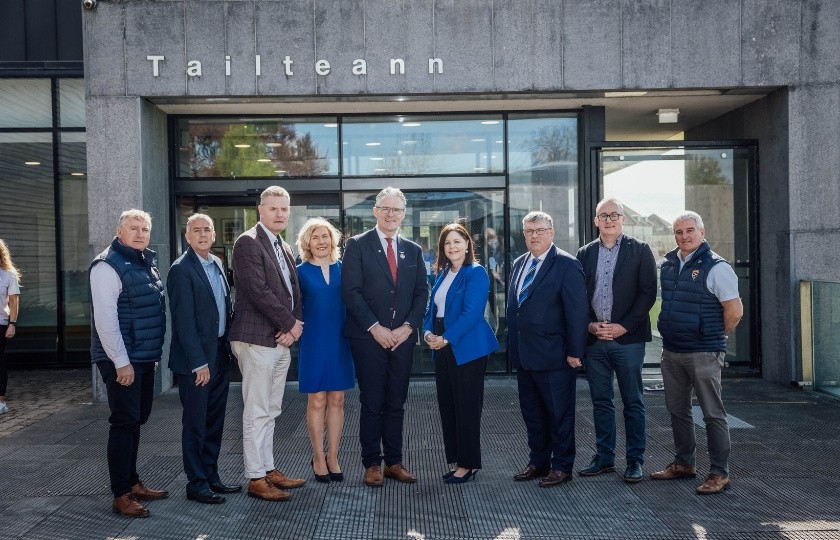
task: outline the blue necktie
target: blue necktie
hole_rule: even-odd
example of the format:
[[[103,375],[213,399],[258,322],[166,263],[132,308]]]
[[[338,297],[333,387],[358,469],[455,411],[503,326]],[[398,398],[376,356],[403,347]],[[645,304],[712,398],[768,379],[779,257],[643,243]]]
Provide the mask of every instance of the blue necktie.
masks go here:
[[[523,281],[521,290],[518,297],[518,305],[521,305],[530,293],[530,286],[534,279],[536,273],[536,269],[539,262],[539,258],[534,258]]]

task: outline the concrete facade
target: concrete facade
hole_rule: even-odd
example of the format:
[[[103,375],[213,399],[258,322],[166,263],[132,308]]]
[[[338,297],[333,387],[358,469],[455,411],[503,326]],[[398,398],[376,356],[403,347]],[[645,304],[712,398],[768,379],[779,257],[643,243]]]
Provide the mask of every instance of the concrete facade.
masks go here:
[[[91,253],[111,239],[118,212],[128,206],[142,206],[156,217],[152,240],[162,254],[161,267],[168,267],[168,238],[153,235],[164,231],[171,210],[166,163],[166,115],[145,99],[256,96],[303,99],[359,96],[393,102],[393,112],[402,111],[393,96],[457,95],[460,99],[504,94],[513,101],[516,93],[563,94],[585,91],[780,88],[763,99],[686,132],[686,139],[755,139],[759,141],[758,234],[760,245],[761,350],[764,377],[783,384],[801,377],[798,313],[798,279],[840,280],[840,231],[836,221],[840,200],[840,63],[836,52],[840,37],[840,4],[834,0],[379,0],[189,1],[112,0],[84,13]],[[406,73],[390,75],[391,59],[403,59]],[[186,75],[189,61],[201,61],[201,77]],[[443,73],[429,73],[429,59],[443,59]],[[353,75],[354,60],[366,61],[367,75]],[[156,78],[147,56],[163,56]],[[329,62],[329,74],[316,74],[318,61]],[[230,75],[225,75],[225,57],[230,56]]]

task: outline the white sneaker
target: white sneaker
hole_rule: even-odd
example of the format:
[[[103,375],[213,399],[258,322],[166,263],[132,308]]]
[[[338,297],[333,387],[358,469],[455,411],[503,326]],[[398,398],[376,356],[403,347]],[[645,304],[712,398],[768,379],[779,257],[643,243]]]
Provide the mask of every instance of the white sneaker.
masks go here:
[[[3,414],[9,412],[9,409],[6,403],[7,402],[0,402],[0,414]]]

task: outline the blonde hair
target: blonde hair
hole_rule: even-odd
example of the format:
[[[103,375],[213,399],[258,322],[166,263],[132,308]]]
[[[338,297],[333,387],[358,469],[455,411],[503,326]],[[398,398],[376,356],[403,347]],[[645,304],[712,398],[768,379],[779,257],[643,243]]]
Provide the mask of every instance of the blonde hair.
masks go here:
[[[330,235],[332,247],[330,254],[330,259],[333,263],[337,261],[339,257],[339,250],[338,245],[342,234],[328,221],[320,217],[318,218],[312,218],[305,222],[300,231],[296,243],[302,261],[311,262],[314,258],[308,245],[315,230],[321,227],[325,227]]]
[[[7,244],[0,238],[0,268],[14,275],[20,285],[20,272],[14,265]]]
[[[270,186],[261,193],[260,198],[260,205],[265,204],[265,199],[271,196],[285,197],[290,200],[290,195],[287,190],[279,186]]]
[[[147,222],[151,229],[152,222],[152,218],[150,214],[144,211],[137,209],[130,209],[123,212],[120,216],[118,224],[118,228],[122,228],[125,223],[128,219],[134,219],[143,220]]]

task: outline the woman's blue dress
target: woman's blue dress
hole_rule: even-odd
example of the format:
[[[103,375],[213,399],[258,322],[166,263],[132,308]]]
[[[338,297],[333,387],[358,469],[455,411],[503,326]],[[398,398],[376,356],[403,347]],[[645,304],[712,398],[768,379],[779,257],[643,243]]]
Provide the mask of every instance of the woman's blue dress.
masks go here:
[[[341,261],[330,265],[329,270],[330,281],[327,285],[320,267],[307,262],[302,263],[297,267],[302,299],[304,329],[299,343],[298,372],[300,393],[315,393],[323,391],[338,391],[353,388],[355,384],[355,372],[348,339],[342,336],[346,318],[346,308],[342,299],[341,274]]]

